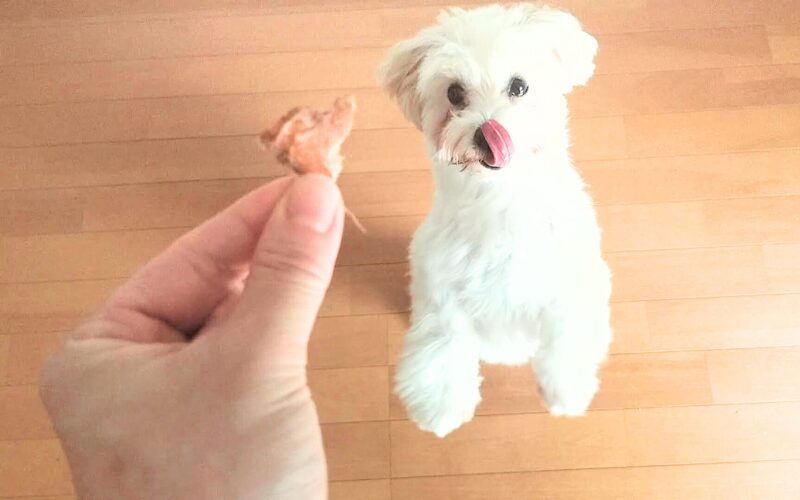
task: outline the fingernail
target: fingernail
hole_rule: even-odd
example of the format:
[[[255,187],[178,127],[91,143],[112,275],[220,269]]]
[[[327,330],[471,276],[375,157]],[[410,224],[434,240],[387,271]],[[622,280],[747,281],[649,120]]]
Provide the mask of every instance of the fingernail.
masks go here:
[[[290,223],[295,226],[310,229],[318,233],[327,233],[334,221],[338,206],[342,203],[339,191],[333,180],[326,176],[315,174],[307,174],[301,176],[292,183],[287,201],[287,216]]]

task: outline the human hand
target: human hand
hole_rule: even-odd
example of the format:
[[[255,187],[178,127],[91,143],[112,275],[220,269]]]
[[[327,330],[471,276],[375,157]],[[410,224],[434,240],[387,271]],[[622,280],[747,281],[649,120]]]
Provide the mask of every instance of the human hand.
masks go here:
[[[331,179],[317,174],[294,178],[283,178],[253,191],[210,220],[185,235],[141,269],[69,337],[62,349],[46,363],[42,375],[42,396],[69,460],[79,498],[212,499],[321,499],[327,496],[327,472],[317,413],[306,382],[306,351],[309,334],[331,277],[342,234],[343,208],[340,193]]]

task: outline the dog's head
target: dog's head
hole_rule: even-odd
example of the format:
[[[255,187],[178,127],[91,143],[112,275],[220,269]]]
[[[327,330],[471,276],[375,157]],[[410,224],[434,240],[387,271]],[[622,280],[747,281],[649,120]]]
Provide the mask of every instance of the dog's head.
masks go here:
[[[470,10],[452,9],[443,12],[434,26],[424,29],[414,38],[401,42],[392,48],[380,72],[381,84],[398,102],[406,117],[423,132],[440,161],[471,167],[480,165],[495,169],[506,166],[518,153],[540,149],[556,133],[564,135],[567,120],[566,95],[574,86],[586,84],[595,69],[593,61],[597,48],[596,40],[582,30],[577,20],[570,14],[545,7],[524,4],[507,8],[492,6]]]

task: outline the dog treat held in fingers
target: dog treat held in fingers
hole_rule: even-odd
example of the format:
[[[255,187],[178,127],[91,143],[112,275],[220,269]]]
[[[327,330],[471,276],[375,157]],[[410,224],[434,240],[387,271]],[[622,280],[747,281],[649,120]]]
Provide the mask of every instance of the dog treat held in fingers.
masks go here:
[[[336,181],[343,168],[340,150],[342,144],[352,129],[356,105],[354,96],[339,97],[330,110],[321,111],[306,107],[298,107],[291,110],[260,135],[260,140],[265,146],[277,152],[277,159],[291,168],[299,175],[310,173],[317,173],[330,176]],[[366,233],[366,229],[351,210],[345,207],[346,213],[361,232]]]
[[[352,129],[354,115],[356,107],[355,100],[352,96],[337,98],[332,109],[321,111],[306,107],[297,107],[290,111],[259,136],[261,140],[268,148],[276,150],[278,160],[286,164],[299,174],[308,173],[321,173],[337,179],[342,169],[342,158],[340,154],[340,147]]]

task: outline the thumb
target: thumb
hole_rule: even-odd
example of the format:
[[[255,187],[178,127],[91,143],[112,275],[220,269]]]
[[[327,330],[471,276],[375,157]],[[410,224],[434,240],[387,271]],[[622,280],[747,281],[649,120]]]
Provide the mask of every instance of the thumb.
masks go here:
[[[231,347],[241,362],[246,357],[255,357],[258,364],[305,367],[308,339],[320,306],[329,285],[341,241],[344,211],[340,192],[332,179],[322,175],[310,174],[296,178],[276,207],[259,240],[253,255],[249,275],[239,302],[226,323],[231,327],[223,336],[226,340],[235,343]]]

